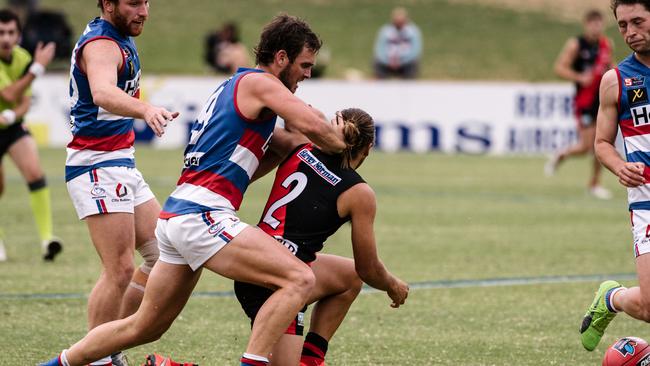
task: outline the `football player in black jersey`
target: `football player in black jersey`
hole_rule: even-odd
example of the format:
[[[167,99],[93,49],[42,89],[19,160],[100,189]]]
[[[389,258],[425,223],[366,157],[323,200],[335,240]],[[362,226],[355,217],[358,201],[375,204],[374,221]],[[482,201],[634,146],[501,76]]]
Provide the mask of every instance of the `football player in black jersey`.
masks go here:
[[[329,341],[336,331],[359,292],[363,282],[388,294],[395,309],[404,303],[409,291],[408,285],[388,271],[378,256],[373,227],[376,209],[375,193],[356,171],[368,155],[374,142],[374,124],[370,115],[360,109],[350,108],[337,113],[335,119],[344,121],[344,135],[347,146],[343,153],[331,155],[323,152],[303,136],[277,128],[270,145],[269,161],[284,160],[278,168],[272,190],[258,226],[285,246],[300,259],[310,265],[316,277],[316,284],[306,304],[314,304],[309,331],[303,343],[302,330],[303,310],[274,347],[271,359],[273,365],[323,365]],[[253,323],[258,310],[274,290],[242,282],[235,282],[235,292],[244,310]],[[350,222],[354,260],[338,256],[319,253],[326,239],[346,222]],[[262,175],[274,164],[262,165],[256,176]]]
[[[583,26],[584,30],[583,34],[567,40],[554,65],[554,71],[560,77],[575,83],[574,109],[579,140],[574,144],[554,154],[547,162],[545,166],[545,172],[546,176],[552,176],[560,165],[565,159],[586,154],[593,155],[597,115],[599,104],[599,86],[604,73],[612,67],[612,41],[604,35],[604,20],[601,12],[597,10],[592,10],[585,13]],[[588,192],[595,197],[601,199],[611,199],[611,193],[600,184],[601,163],[593,156],[592,165],[592,172],[588,185]]]

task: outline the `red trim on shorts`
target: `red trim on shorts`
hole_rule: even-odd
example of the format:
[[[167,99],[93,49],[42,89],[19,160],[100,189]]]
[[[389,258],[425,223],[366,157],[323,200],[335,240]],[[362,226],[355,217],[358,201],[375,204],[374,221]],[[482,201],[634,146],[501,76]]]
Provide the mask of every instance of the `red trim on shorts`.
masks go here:
[[[100,199],[99,201],[102,208],[104,212],[104,213],[108,213],[108,211],[106,207],[104,199]]]

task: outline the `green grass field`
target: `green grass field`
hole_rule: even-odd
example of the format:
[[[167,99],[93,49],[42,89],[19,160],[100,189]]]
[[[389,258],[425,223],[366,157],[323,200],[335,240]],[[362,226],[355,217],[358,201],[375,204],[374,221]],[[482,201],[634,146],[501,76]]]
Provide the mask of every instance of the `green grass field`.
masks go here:
[[[489,157],[374,153],[360,170],[376,191],[379,205],[376,228],[382,258],[394,273],[415,285],[405,307],[396,310],[389,307],[389,299],[382,293],[364,293],[358,298],[330,347],[329,365],[597,365],[607,346],[619,337],[630,335],[650,338],[648,327],[623,315],[614,321],[600,346],[592,353],[582,350],[577,327],[599,281],[552,283],[489,287],[480,286],[425,288],[443,281],[542,277],[634,273],[634,265],[624,191],[608,173],[604,183],[616,193],[612,201],[599,201],[588,197],[584,188],[587,160],[568,161],[555,178],[542,177],[543,159],[528,157],[498,158]],[[52,356],[85,334],[85,299],[98,275],[98,260],[83,223],[77,220],[63,182],[64,150],[44,150],[40,153],[51,183],[56,233],[66,241],[65,252],[53,263],[42,263],[29,209],[26,188],[11,163],[5,158],[7,188],[0,202],[0,224],[4,231],[10,261],[0,264],[0,365],[31,365]],[[231,283],[206,271],[196,290],[208,295],[193,298],[176,322],[160,341],[128,351],[131,359],[141,363],[146,353],[156,351],[205,365],[233,365],[243,351],[249,331],[247,321],[234,298],[209,295],[231,290]],[[181,162],[181,151],[160,151],[138,148],[138,165],[161,201],[173,189]],[[270,186],[269,176],[251,187],[243,204],[241,218],[256,223]],[[350,256],[349,230],[345,227],[327,242],[325,252]],[[41,295],[62,294],[58,299]]]
[[[240,23],[243,43],[251,49],[257,43],[261,28],[277,13],[285,12],[305,18],[322,38],[333,56],[325,77],[341,79],[349,68],[361,70],[368,78],[371,74],[371,61],[375,36],[380,26],[388,21],[391,8],[399,4],[408,8],[414,21],[421,27],[424,42],[420,76],[427,79],[500,80],[530,80],[534,81],[554,79],[552,65],[566,39],[579,33],[581,29],[579,22],[568,22],[549,14],[535,12],[523,13],[492,6],[482,6],[454,3],[443,0],[415,0],[398,2],[393,0],[242,0],[235,1],[191,0],[166,1],[151,0],[150,18],[142,35],[137,39],[145,75],[154,73],[173,74],[203,74],[208,72],[203,62],[204,35],[230,19]],[[94,1],[68,0],[42,0],[40,6],[64,11],[78,36],[90,19],[99,14]],[[630,52],[619,37],[608,12],[608,34],[617,44],[615,59],[620,60]]]

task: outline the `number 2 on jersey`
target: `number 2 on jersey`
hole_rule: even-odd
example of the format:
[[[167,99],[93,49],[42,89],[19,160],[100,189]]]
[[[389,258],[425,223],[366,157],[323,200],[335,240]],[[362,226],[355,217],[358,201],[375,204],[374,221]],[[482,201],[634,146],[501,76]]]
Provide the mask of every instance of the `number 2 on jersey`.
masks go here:
[[[279,199],[271,205],[264,216],[263,221],[274,229],[276,229],[280,225],[280,221],[272,215],[279,209],[292,201],[300,195],[306,187],[308,178],[303,172],[294,172],[285,179],[281,184],[284,188],[288,188],[294,181],[297,182],[296,186],[287,194]]]

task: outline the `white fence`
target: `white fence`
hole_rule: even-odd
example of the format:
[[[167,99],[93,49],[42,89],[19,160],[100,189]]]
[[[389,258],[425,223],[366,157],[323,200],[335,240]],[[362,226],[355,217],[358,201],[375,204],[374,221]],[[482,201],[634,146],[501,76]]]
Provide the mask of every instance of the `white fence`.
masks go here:
[[[332,117],[336,110],[348,107],[359,107],[370,113],[377,124],[377,148],[388,151],[407,150],[420,152],[435,151],[450,153],[494,154],[531,154],[548,153],[575,140],[576,136],[572,107],[573,86],[565,83],[440,82],[364,81],[358,82],[309,80],[301,83],[296,95]],[[167,77],[145,76],[141,82],[141,97],[150,102],[182,113],[179,119],[171,124],[163,138],[157,139],[141,120],[136,127],[137,141],[163,148],[183,147],[189,136],[189,127],[205,100],[223,79],[211,77]],[[50,146],[64,146],[70,140],[68,110],[68,75],[49,75],[36,81],[33,87],[34,103],[26,120],[40,144]]]

